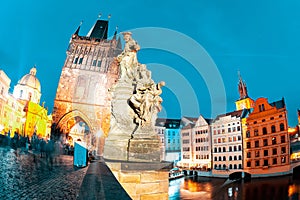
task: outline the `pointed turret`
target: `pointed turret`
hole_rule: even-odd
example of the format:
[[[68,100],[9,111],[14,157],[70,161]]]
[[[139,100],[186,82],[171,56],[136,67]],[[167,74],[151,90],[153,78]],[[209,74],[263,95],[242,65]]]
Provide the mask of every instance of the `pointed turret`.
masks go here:
[[[82,20],[80,23],[80,24],[74,34],[75,35],[79,35],[79,33],[81,26],[83,22]]]
[[[243,81],[241,76],[239,71],[238,74],[239,78],[238,89],[240,97],[240,100],[248,97],[247,87],[245,82]]]

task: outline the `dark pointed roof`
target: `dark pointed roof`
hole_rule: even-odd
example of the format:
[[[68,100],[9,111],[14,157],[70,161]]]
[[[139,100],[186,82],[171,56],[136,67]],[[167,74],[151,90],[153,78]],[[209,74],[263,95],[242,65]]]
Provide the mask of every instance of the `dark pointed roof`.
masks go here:
[[[285,107],[285,102],[283,97],[281,100],[273,102],[274,103],[270,103],[270,105],[277,108],[278,109],[280,109]]]
[[[175,119],[161,118],[157,118],[156,121],[155,126],[164,127],[168,129],[176,129],[180,128],[180,125],[181,119]]]
[[[98,39],[107,39],[108,27],[108,21],[104,20],[97,20],[93,27],[92,27],[87,35],[87,37]]]

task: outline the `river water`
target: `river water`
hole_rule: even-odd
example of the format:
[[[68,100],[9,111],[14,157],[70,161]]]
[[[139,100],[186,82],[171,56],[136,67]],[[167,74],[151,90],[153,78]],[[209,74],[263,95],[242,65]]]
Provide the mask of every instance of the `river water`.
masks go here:
[[[169,200],[177,200],[181,199],[186,200],[300,200],[300,179],[295,180],[292,176],[282,176],[284,177],[269,178],[257,179],[253,179],[248,182],[241,181],[237,182],[226,181],[225,179],[214,178],[196,177],[185,177],[178,179],[170,181],[169,188]]]

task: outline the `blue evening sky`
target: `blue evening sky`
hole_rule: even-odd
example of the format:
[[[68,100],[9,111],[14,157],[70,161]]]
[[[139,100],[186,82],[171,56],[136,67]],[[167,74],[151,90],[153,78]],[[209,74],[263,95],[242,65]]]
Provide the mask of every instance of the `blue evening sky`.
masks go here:
[[[289,125],[294,127],[297,123],[297,110],[300,106],[299,70],[300,62],[300,2],[296,0],[285,1],[207,0],[188,0],[182,1],[172,0],[146,0],[142,1],[134,0],[127,1],[115,0],[88,0],[84,1],[76,0],[12,0],[1,2],[0,11],[1,28],[0,35],[0,68],[4,70],[12,81],[11,90],[20,78],[28,72],[32,66],[37,65],[37,76],[42,86],[42,101],[46,101],[46,105],[51,112],[57,86],[66,55],[66,50],[71,36],[83,19],[80,35],[86,35],[97,19],[98,14],[102,13],[102,19],[106,19],[111,13],[109,36],[113,34],[117,25],[120,32],[128,30],[133,31],[133,38],[137,40],[142,48],[138,55],[139,62],[146,64],[151,71],[154,81],[165,80],[166,86],[163,91],[163,112],[158,116],[172,118],[179,118],[183,116],[197,117],[200,113],[205,117],[210,118],[227,111],[232,111],[236,108],[234,103],[239,97],[237,87],[239,70],[247,85],[249,96],[254,99],[261,97],[267,97],[271,103],[284,97],[287,104]]]

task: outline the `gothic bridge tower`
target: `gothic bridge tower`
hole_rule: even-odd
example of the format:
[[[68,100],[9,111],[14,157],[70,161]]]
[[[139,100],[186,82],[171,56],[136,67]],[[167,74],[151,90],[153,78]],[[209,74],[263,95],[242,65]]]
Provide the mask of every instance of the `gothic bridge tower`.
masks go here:
[[[90,149],[95,150],[97,154],[101,154],[101,143],[103,136],[107,135],[110,123],[110,112],[111,106],[110,102],[109,89],[117,81],[119,74],[119,68],[114,58],[122,52],[122,46],[119,37],[117,40],[117,29],[111,41],[107,38],[108,32],[108,21],[98,19],[86,36],[79,36],[80,26],[71,37],[66,54],[67,54],[58,85],[56,95],[54,102],[53,115],[52,134],[61,136],[72,145],[74,141],[80,140],[85,141]]]

